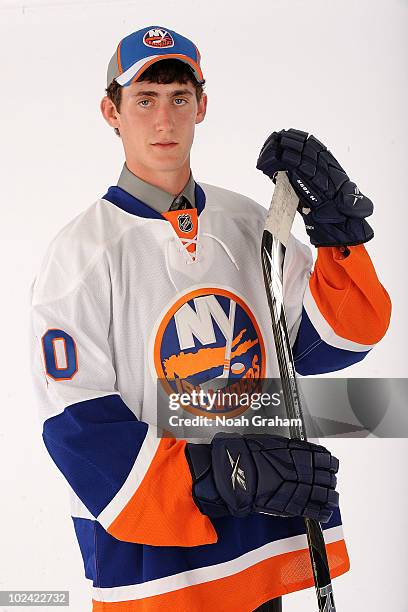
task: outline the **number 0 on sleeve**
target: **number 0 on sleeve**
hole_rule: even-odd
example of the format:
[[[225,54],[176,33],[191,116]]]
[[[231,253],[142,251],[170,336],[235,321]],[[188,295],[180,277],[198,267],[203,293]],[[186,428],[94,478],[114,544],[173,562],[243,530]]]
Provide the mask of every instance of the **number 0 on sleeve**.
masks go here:
[[[46,332],[42,338],[42,342],[46,372],[48,376],[58,381],[72,379],[76,373],[78,369],[77,351],[74,339],[67,333],[59,329],[51,329]]]

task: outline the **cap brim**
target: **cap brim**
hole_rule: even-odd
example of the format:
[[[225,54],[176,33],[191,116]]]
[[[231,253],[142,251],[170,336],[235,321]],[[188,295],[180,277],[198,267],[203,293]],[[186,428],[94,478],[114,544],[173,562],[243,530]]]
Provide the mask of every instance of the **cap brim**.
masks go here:
[[[195,78],[200,83],[204,82],[203,75],[200,66],[188,56],[181,54],[164,54],[162,55],[156,55],[145,58],[137,62],[117,77],[115,79],[118,84],[124,86],[128,86],[135,81],[153,64],[159,61],[167,59],[177,59],[187,64],[192,68]]]

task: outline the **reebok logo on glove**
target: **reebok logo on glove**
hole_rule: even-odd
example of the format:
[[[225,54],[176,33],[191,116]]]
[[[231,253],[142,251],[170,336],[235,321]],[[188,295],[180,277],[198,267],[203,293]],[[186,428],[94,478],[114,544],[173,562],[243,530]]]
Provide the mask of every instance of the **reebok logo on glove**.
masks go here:
[[[233,489],[235,490],[235,485],[238,481],[238,485],[243,489],[246,490],[245,477],[245,473],[243,469],[239,467],[240,454],[238,454],[236,461],[234,461],[227,447],[226,451],[232,468],[231,480]]]
[[[309,197],[309,199],[315,202],[319,201],[311,194],[309,189],[304,184],[300,179],[296,179],[298,180],[296,181],[299,185]],[[307,211],[310,212],[310,209]],[[304,208],[303,210],[305,210]]]

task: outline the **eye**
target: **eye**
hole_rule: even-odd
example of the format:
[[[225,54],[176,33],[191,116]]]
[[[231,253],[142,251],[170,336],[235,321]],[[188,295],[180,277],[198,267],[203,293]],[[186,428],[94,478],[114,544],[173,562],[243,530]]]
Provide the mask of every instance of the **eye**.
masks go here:
[[[182,98],[175,98],[175,104],[181,106],[187,103],[187,100],[186,100]]]
[[[144,99],[140,101],[139,100],[138,104],[143,107],[148,107],[150,103],[150,100],[146,99]]]

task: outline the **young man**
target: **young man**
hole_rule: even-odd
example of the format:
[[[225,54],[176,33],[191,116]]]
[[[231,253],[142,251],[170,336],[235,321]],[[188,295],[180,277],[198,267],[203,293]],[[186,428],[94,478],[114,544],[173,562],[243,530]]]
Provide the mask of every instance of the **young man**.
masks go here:
[[[34,286],[32,296],[35,381],[44,422],[43,439],[52,458],[67,479],[72,496],[72,517],[84,561],[86,577],[93,582],[93,611],[154,611],[159,610],[245,612],[281,609],[280,595],[313,586],[303,516],[317,518],[323,524],[333,578],[349,568],[335,489],[338,461],[323,447],[272,436],[216,436],[209,445],[159,435],[157,427],[157,385],[171,393],[181,381],[204,383],[228,371],[239,377],[264,378],[279,377],[260,259],[260,245],[266,210],[243,195],[193,181],[189,158],[196,125],[205,119],[207,100],[197,47],[178,33],[155,26],[136,31],[122,40],[108,66],[107,93],[100,106],[105,119],[122,139],[126,161],[116,186],[64,228],[52,242]],[[311,250],[291,236],[285,259],[285,300],[289,327],[298,371],[304,375],[332,371],[361,360],[387,331],[391,305],[362,243],[372,236],[364,214],[356,214],[354,205],[364,198],[355,187],[350,208],[342,190],[348,175],[335,162],[327,163],[324,145],[302,133],[292,130],[271,136],[263,149],[258,166],[272,178],[276,170],[285,169],[292,181],[315,177],[317,193],[327,190],[329,172],[337,187],[319,210],[327,211],[340,193],[342,213],[316,215],[311,225],[307,205],[301,207],[312,243],[319,247],[313,274]]]

